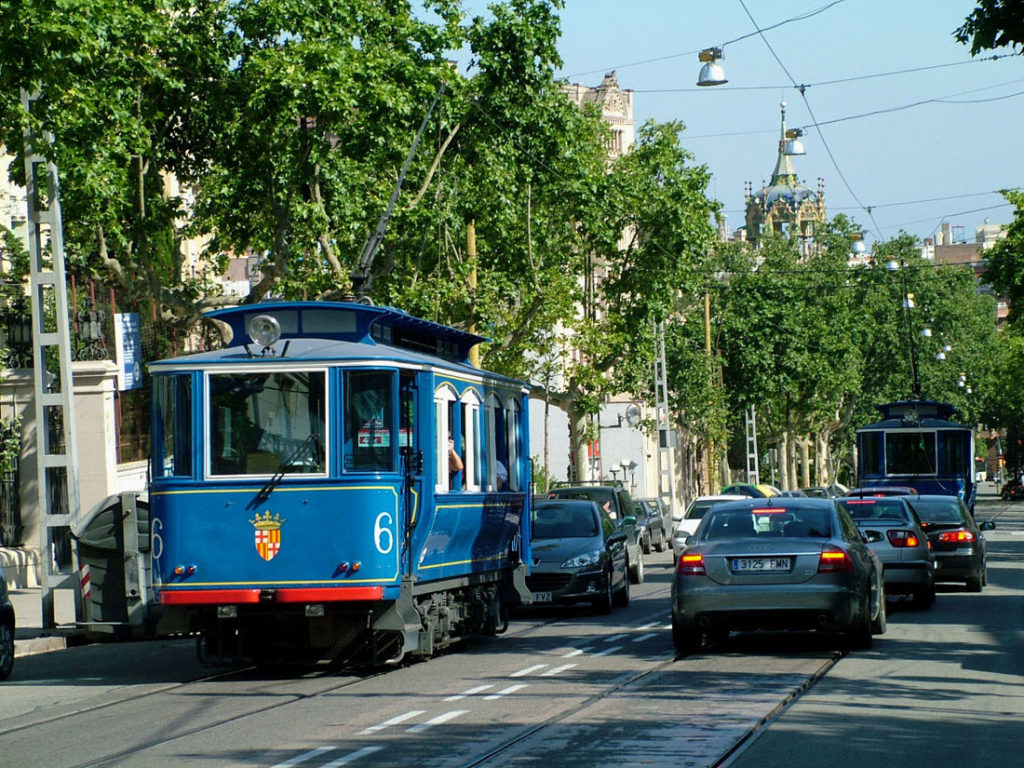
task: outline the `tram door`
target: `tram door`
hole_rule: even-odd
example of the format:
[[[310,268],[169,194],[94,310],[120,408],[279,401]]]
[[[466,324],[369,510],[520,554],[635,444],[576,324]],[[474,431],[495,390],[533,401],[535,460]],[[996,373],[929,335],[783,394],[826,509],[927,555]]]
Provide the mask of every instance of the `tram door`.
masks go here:
[[[401,464],[404,479],[403,490],[406,524],[402,527],[405,532],[404,550],[408,558],[412,557],[412,541],[413,531],[423,516],[424,493],[423,478],[425,459],[432,447],[432,442],[427,430],[423,429],[420,423],[422,409],[418,400],[419,387],[414,373],[403,370],[400,374],[399,389],[399,440]],[[408,570],[412,571],[413,564],[410,558],[407,562]]]

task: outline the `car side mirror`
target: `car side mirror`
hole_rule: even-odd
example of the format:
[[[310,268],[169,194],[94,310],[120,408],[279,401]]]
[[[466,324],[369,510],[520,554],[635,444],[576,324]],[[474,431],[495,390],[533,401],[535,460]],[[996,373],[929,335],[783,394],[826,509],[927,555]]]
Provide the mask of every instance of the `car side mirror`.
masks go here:
[[[635,525],[638,519],[634,516],[626,516],[623,520],[623,525]]]
[[[620,532],[614,534],[610,536],[606,539],[606,545],[611,546],[627,542],[627,536],[625,532]]]
[[[863,531],[861,533],[862,541],[866,543],[874,543],[882,541],[883,537],[881,533],[873,530]]]
[[[992,520],[987,520],[989,521],[984,521],[979,524],[979,530],[996,530],[996,523]]]

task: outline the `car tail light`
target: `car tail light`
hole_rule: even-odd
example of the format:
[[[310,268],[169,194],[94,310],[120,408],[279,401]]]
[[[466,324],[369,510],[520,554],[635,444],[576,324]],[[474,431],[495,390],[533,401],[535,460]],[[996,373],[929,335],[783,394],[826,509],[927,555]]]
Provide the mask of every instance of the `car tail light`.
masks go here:
[[[976,540],[974,533],[968,530],[962,529],[939,532],[937,539],[938,541],[948,543],[970,543]]]
[[[680,558],[677,567],[677,575],[705,575],[705,569],[703,555],[698,553],[692,554],[683,553]]]
[[[849,571],[853,568],[851,558],[847,552],[837,547],[831,546],[827,546],[822,550],[819,561],[818,573],[825,573]]]
[[[913,548],[919,546],[920,540],[914,532],[909,530],[888,530],[887,536],[891,545],[898,548],[904,547]]]

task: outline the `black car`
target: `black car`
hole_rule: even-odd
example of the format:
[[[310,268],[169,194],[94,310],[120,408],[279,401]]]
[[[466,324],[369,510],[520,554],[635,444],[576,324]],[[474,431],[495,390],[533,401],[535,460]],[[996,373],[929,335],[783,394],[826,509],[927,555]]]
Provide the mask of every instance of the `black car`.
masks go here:
[[[9,598],[4,571],[0,564],[0,681],[8,678],[12,672],[14,660],[15,615],[13,606]]]
[[[558,499],[541,502],[535,505],[532,512],[532,534],[531,545],[533,560],[526,580],[535,604],[564,604],[590,602],[598,613],[609,613],[614,605],[627,606],[630,598],[630,585],[625,544],[627,536],[594,501]]]
[[[605,511],[614,522],[617,528],[625,532],[629,572],[632,583],[637,584],[642,583],[644,578],[644,565],[641,539],[642,531],[637,522],[635,507],[630,495],[621,484],[576,484],[554,487],[548,493],[548,499],[576,499],[594,501]]]
[[[635,501],[637,522],[642,528],[642,537],[641,541],[644,553],[649,554],[652,548],[658,552],[662,552],[671,542],[671,517],[664,502],[657,498],[642,498]]]
[[[920,518],[923,528],[931,543],[935,562],[935,581],[940,582],[964,582],[968,591],[980,592],[987,581],[987,548],[983,531],[995,529],[995,523],[991,521],[977,523],[964,501],[954,496],[938,495],[907,496],[907,502]]]

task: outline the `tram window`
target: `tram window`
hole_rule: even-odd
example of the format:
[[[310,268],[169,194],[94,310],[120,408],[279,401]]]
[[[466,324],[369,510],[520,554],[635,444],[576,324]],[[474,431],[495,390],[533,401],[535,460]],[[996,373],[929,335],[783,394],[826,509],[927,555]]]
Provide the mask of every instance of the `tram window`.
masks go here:
[[[449,456],[448,441],[450,437],[454,440],[456,427],[454,405],[458,397],[449,385],[443,385],[436,390],[434,396],[435,469],[435,492],[445,492],[451,490],[460,481],[459,472],[452,474]]]
[[[288,371],[269,373],[211,374],[209,378],[209,407],[210,475],[261,475],[283,473],[324,473],[326,465],[325,445],[326,377],[324,371]]]
[[[869,431],[861,434],[859,438],[860,442],[860,474],[876,475],[882,472],[882,462],[881,458],[883,433]]]
[[[461,437],[462,449],[461,453],[464,464],[465,486],[467,490],[479,491],[482,485],[481,458],[480,407],[480,399],[478,393],[472,390],[467,390],[464,394],[461,401]]]
[[[169,375],[153,377],[153,393],[155,418],[154,429],[153,474],[158,477],[188,476],[192,474],[192,379],[190,375]]]
[[[345,373],[345,427],[346,433],[343,458],[345,470],[362,471],[395,471],[393,446],[394,424],[393,410],[394,398],[394,374],[389,371],[350,371]]]
[[[944,431],[939,433],[941,471],[946,474],[971,475],[969,461],[966,457],[966,432],[958,431]]]
[[[886,432],[886,475],[923,475],[936,474],[935,432]]]

